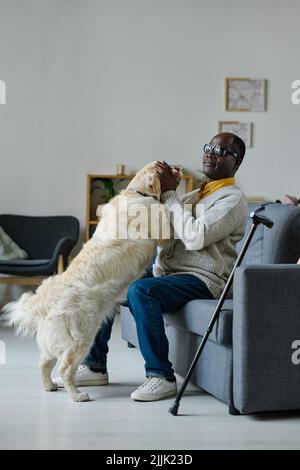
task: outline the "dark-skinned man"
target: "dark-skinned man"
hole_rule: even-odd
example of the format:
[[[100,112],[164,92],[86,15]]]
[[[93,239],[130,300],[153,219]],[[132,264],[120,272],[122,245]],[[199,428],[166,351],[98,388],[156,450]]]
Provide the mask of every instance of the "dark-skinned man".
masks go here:
[[[176,169],[172,168],[165,162],[157,161],[156,168],[160,180],[162,195],[161,200],[170,212],[172,224],[177,235],[176,227],[182,226],[187,227],[189,236],[184,231],[172,243],[159,251],[153,266],[149,267],[146,276],[134,282],[129,286],[127,299],[130,311],[135,319],[140,349],[145,361],[146,381],[131,394],[132,399],[138,401],[154,401],[173,396],[177,393],[176,381],[172,365],[168,357],[169,347],[164,327],[163,316],[164,312],[175,313],[186,303],[194,299],[205,298],[210,299],[220,297],[236,258],[236,243],[243,237],[247,218],[247,204],[242,192],[235,184],[234,176],[242,161],[245,153],[244,141],[232,133],[221,133],[212,138],[209,144],[205,144],[203,150],[203,172],[207,179],[200,187],[180,199],[176,191],[177,181]],[[77,386],[92,385],[103,385],[109,383],[106,362],[108,348],[107,343],[110,337],[112,322],[103,326],[97,334],[93,345],[83,364],[77,371],[76,380]],[[189,204],[192,210],[184,211],[184,204]],[[61,378],[56,378],[57,385],[62,386]]]

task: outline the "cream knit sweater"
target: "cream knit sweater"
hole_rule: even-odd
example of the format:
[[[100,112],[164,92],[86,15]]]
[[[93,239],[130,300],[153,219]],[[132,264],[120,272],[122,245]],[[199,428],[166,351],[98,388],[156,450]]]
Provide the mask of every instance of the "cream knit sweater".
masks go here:
[[[172,244],[160,250],[153,267],[153,276],[169,275],[183,273],[193,274],[203,280],[214,297],[219,298],[229,276],[237,255],[236,250],[236,244],[244,235],[248,211],[246,199],[240,189],[235,185],[222,188],[199,200],[199,189],[186,194],[181,200],[176,191],[168,191],[162,194],[162,201],[167,207],[170,213],[171,224],[174,228],[177,235],[176,227],[183,226],[191,230],[186,231],[195,234],[193,240],[181,233],[181,239],[177,238]],[[184,204],[192,204],[192,210],[183,211]],[[197,205],[202,204],[202,215],[198,216]]]

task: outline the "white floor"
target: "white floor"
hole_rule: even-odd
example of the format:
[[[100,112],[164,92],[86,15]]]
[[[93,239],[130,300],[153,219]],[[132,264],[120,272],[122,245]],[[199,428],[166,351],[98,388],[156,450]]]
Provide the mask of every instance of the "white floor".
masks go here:
[[[38,352],[35,340],[16,337],[10,330],[0,330],[0,339],[6,343],[7,365],[0,365],[0,449],[144,449],[149,450],[162,449],[300,449],[300,413],[276,414],[258,417],[248,416],[230,416],[226,405],[197,389],[189,388],[181,403],[178,417],[168,414],[168,408],[174,399],[148,403],[133,402],[130,398],[130,394],[144,379],[143,361],[137,349],[129,349],[124,341],[120,339],[119,321],[116,322],[110,344],[109,367],[111,384],[107,386],[87,388],[94,401],[86,403],[72,403],[63,390],[56,392],[48,393],[41,390],[38,366]]]

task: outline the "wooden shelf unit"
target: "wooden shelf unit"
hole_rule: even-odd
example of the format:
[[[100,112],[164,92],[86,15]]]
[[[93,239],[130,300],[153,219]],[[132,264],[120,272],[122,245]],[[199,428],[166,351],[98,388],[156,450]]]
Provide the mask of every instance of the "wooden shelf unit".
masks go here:
[[[86,216],[86,242],[92,237],[98,223],[96,215],[96,211],[98,204],[105,203],[104,196],[104,190],[102,187],[102,202],[101,199],[101,187],[93,187],[93,183],[94,183],[100,180],[112,180],[116,187],[114,188],[117,193],[121,190],[126,188],[129,182],[135,175],[103,175],[91,174],[87,176]],[[181,178],[185,183],[185,188],[184,192],[191,192],[194,188],[194,177],[191,175],[185,175]],[[100,189],[98,196],[92,193],[94,189]]]

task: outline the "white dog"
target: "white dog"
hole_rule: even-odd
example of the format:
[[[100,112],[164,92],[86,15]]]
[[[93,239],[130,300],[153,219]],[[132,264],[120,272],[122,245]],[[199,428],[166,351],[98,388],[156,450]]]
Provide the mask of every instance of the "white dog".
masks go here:
[[[128,215],[133,205],[149,209],[154,204],[165,207],[159,203],[161,193],[159,179],[155,170],[155,163],[149,163],[135,176],[124,191],[105,206],[101,219],[93,236],[84,246],[65,272],[45,279],[34,295],[32,292],[23,294],[19,301],[10,303],[4,308],[6,323],[16,327],[19,334],[35,334],[41,353],[40,366],[44,390],[53,391],[58,389],[51,379],[51,372],[58,359],[59,369],[65,388],[74,401],[89,401],[88,393],[82,393],[76,388],[74,379],[77,368],[87,353],[100,326],[111,314],[114,304],[131,283],[142,275],[153,256],[158,243],[163,244],[161,229],[155,238],[150,237],[137,239],[129,234],[129,238],[121,239],[118,230],[114,233],[117,224],[115,218],[119,221],[123,215],[127,221],[127,229],[134,218]],[[147,229],[149,235],[149,223]],[[178,183],[180,177],[178,172]]]

